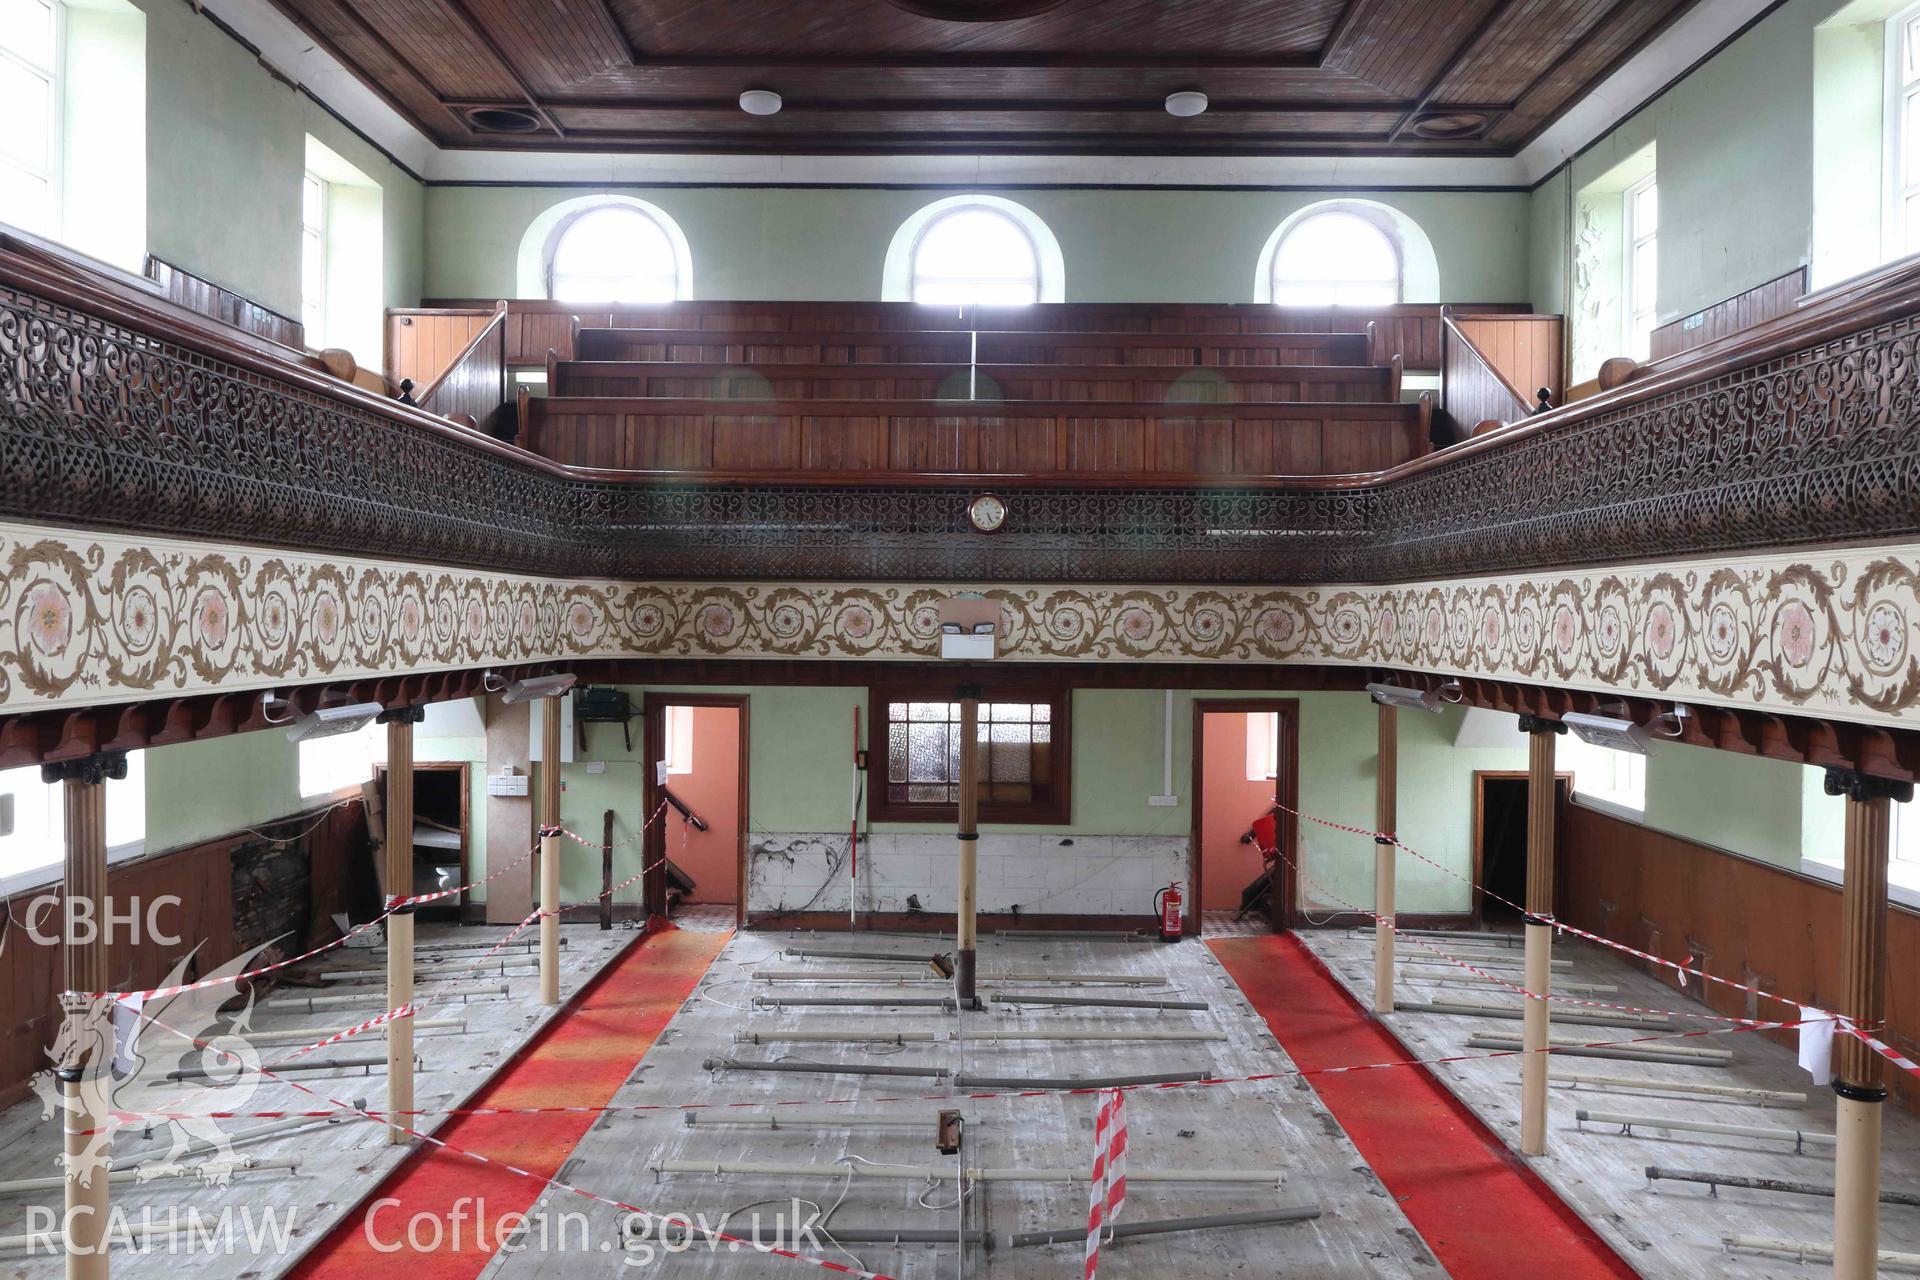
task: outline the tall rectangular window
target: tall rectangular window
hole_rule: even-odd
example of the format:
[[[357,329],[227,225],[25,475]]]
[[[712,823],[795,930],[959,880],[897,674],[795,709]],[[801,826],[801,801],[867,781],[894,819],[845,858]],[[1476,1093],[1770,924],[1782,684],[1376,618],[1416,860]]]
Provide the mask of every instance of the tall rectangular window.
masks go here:
[[[1070,698],[1065,689],[989,689],[979,703],[977,716],[978,804],[981,822],[1059,824],[1069,820],[1067,717]],[[901,687],[874,691],[871,769],[876,773],[870,789],[869,820],[953,822],[960,791],[961,705],[935,683],[931,688]]]
[[[1886,114],[1883,128],[1886,207],[1883,216],[1883,250],[1887,260],[1920,252],[1920,4],[1913,4],[1889,18],[1886,30]]]
[[[302,319],[307,346],[322,347],[325,325],[328,264],[328,183],[310,171],[304,174],[302,197]]]
[[[1658,204],[1656,177],[1652,174],[1628,187],[1624,194],[1623,224],[1624,308],[1628,353],[1637,359],[1646,359],[1650,353],[1651,334],[1656,322]]]
[[[39,234],[53,234],[58,224],[59,202],[60,50],[62,11],[53,0],[0,0],[0,220]]]

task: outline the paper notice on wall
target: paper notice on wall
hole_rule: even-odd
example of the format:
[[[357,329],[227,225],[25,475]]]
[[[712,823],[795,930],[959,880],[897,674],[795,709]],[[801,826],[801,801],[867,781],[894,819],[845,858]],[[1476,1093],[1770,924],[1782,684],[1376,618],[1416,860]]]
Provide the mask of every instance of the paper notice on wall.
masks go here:
[[[1831,1082],[1831,1057],[1835,1023],[1820,1009],[1801,1007],[1799,1016],[1803,1019],[1819,1019],[1805,1022],[1799,1029],[1798,1063],[1811,1075],[1814,1084],[1824,1086]]]

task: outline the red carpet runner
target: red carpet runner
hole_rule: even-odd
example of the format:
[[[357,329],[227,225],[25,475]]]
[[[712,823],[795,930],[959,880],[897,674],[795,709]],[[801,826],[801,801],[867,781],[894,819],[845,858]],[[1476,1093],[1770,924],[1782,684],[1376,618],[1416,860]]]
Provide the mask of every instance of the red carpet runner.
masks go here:
[[[467,1105],[477,1107],[600,1105],[609,1102],[701,977],[731,934],[667,929],[645,935],[616,958]],[[502,1215],[527,1211],[545,1184],[424,1146],[396,1168],[290,1275],[297,1277],[405,1277],[409,1280],[473,1280],[487,1263],[499,1236],[493,1225]],[[555,1175],[598,1116],[583,1114],[456,1116],[435,1135],[452,1145],[549,1176]],[[447,1231],[438,1250],[377,1252],[364,1224],[368,1207],[389,1196],[402,1203],[380,1209],[373,1226],[382,1245],[405,1241],[407,1220],[416,1213],[431,1213]],[[484,1200],[486,1249],[478,1248],[471,1200]],[[455,1203],[470,1197],[456,1248],[451,1227]],[[433,1041],[420,1042],[430,1055]]]
[[[1423,1067],[1307,1078],[1453,1280],[1588,1280],[1637,1274]],[[1309,1069],[1405,1059],[1409,1053],[1349,995],[1295,936],[1213,939],[1208,944],[1299,1068]]]

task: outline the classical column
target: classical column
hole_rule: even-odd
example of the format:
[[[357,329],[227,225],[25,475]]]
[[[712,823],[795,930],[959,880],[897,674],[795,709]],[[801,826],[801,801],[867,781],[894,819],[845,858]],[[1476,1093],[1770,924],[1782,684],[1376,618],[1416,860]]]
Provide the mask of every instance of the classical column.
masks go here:
[[[1892,802],[1912,799],[1913,785],[1871,777],[1849,770],[1828,769],[1825,791],[1846,797],[1842,915],[1843,1000],[1838,1011],[1865,1033],[1879,1038],[1884,1015],[1887,965],[1886,928]],[[1884,1058],[1853,1034],[1839,1034],[1833,1043],[1833,1088],[1837,1096],[1834,1213],[1834,1275],[1837,1280],[1868,1280],[1877,1274],[1882,1111],[1887,1094]]]
[[[106,780],[126,777],[126,756],[118,752],[42,766],[43,780],[62,784],[65,831],[64,905],[65,1026],[62,1038],[68,1054],[54,1069],[63,1099],[65,1188],[63,1226],[68,1280],[105,1280],[109,1273],[108,1236],[110,1139],[101,1139],[95,1130],[108,1123],[114,1038],[111,1001],[86,998],[108,990]],[[83,901],[87,908],[75,911],[74,903]]]
[[[963,686],[958,692],[960,703],[959,783],[957,837],[959,859],[957,920],[956,995],[962,1008],[970,1007],[976,1002],[977,812],[979,771],[978,766],[978,704],[981,690],[974,686]]]
[[[547,699],[542,707],[541,803],[540,818],[542,825],[539,859],[539,895],[540,987],[542,1004],[560,1004],[559,956],[561,815],[562,749],[562,722],[560,697]]]
[[[1378,833],[1375,837],[1375,910],[1377,918],[1374,952],[1375,967],[1374,1012],[1382,1015],[1394,1012],[1395,933],[1394,929],[1397,847],[1391,838],[1397,831],[1397,710],[1384,702],[1377,707],[1378,734],[1375,825]]]
[[[390,901],[414,894],[414,725],[423,719],[424,707],[401,707],[384,712],[379,719],[387,728],[385,880]],[[411,1139],[405,1128],[411,1127],[414,1102],[413,1049],[413,1022],[411,1016],[395,1018],[386,1025],[388,1110],[394,1118],[387,1131],[390,1144],[404,1145]],[[414,906],[396,907],[386,920],[388,1009],[398,1009],[412,1003],[414,995]]]
[[[1546,1146],[1550,1020],[1549,1011],[1552,929],[1546,922],[1554,912],[1553,878],[1555,855],[1555,735],[1566,732],[1563,722],[1522,714],[1519,728],[1529,736],[1529,768],[1524,957],[1525,988],[1529,994],[1523,1009],[1521,1152],[1532,1157],[1543,1154]]]

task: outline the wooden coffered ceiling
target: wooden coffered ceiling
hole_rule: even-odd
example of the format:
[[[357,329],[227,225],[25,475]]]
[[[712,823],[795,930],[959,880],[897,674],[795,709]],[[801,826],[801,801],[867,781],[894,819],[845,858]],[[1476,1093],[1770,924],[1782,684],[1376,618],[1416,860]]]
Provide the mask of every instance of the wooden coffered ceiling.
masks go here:
[[[458,148],[715,153],[1286,154],[1511,155],[1697,0],[807,0],[276,0],[272,3],[439,145]],[[1163,109],[1166,94],[1199,89],[1211,99],[1204,115],[1178,120]],[[737,103],[745,89],[771,89],[785,99],[778,115],[748,116]]]

